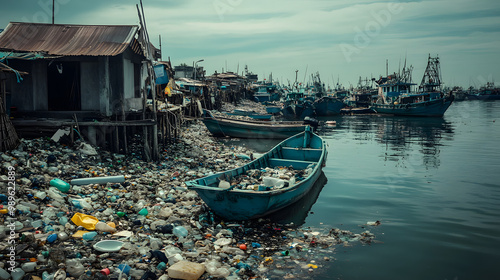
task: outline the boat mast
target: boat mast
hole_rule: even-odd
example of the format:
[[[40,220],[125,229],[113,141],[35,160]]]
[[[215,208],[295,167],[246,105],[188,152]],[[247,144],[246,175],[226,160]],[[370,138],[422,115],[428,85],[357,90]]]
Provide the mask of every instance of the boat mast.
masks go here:
[[[429,53],[428,63],[421,82],[420,87],[423,91],[427,92],[428,91],[435,91],[440,87],[441,83],[441,75],[439,59],[437,56],[433,58]]]

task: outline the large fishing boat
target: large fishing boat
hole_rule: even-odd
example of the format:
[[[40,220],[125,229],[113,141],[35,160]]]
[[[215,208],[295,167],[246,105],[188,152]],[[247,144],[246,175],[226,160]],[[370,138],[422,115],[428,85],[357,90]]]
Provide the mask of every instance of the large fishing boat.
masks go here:
[[[378,86],[379,98],[371,107],[376,113],[409,116],[417,116],[438,117],[443,116],[446,111],[453,102],[454,97],[450,95],[446,95],[441,89],[441,78],[439,61],[439,57],[432,57],[429,55],[427,67],[425,71],[418,91],[413,91],[411,87],[417,84],[411,82],[411,78],[412,67],[406,67],[406,62],[401,72],[385,77],[381,77],[377,82]]]

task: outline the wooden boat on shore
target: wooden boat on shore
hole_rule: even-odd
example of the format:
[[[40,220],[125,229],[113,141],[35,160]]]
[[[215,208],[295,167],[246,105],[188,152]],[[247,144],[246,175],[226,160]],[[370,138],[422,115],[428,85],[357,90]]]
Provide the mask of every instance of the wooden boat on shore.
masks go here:
[[[294,135],[305,130],[305,129],[308,124],[301,121],[255,121],[239,120],[235,119],[214,117],[210,112],[205,111],[205,116],[203,122],[213,136],[220,137],[224,137],[226,136],[240,138],[250,138],[273,139],[284,139]]]
[[[203,200],[216,215],[228,220],[246,220],[265,216],[290,205],[307,195],[320,175],[323,165],[326,161],[327,153],[324,141],[308,127],[306,130],[283,141],[261,157],[252,161],[241,167],[194,180],[186,182],[188,188],[196,191]],[[259,176],[263,183],[251,184],[249,178],[254,178],[264,170],[270,170],[264,174],[272,173],[276,170],[283,170],[290,167],[295,174],[286,179]],[[270,186],[269,181],[274,182]]]
[[[253,119],[260,120],[270,120],[272,116],[271,114],[260,114],[254,111],[244,110],[236,109],[232,111],[234,112],[227,113],[225,114],[232,115],[243,116],[247,116]]]

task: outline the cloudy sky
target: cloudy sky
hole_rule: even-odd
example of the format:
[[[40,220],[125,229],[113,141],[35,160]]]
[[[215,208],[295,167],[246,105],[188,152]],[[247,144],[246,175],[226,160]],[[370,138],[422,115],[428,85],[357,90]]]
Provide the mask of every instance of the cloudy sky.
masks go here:
[[[298,70],[298,81],[308,81],[312,73],[319,73],[323,82],[331,85],[339,79],[344,86],[356,85],[360,76],[364,78],[378,77],[386,73],[386,59],[389,63],[389,72],[397,71],[405,59],[414,67],[413,80],[419,82],[425,69],[428,54],[440,56],[443,81],[446,85],[479,86],[491,80],[500,85],[500,1],[496,0],[402,0],[398,1],[340,0],[271,0],[143,0],[148,30],[153,44],[159,45],[158,35],[162,37],[163,60],[170,59],[174,65],[185,63],[192,65],[193,61],[204,59],[199,65],[204,66],[208,74],[225,70],[242,73],[245,65],[261,79],[267,78],[271,72],[274,78],[286,83],[295,81],[295,71]],[[140,0],[56,0],[55,22],[77,24],[138,24],[136,5]],[[39,22],[49,23],[51,19],[51,0],[9,0],[3,1],[0,11],[0,28],[5,28],[10,21]]]

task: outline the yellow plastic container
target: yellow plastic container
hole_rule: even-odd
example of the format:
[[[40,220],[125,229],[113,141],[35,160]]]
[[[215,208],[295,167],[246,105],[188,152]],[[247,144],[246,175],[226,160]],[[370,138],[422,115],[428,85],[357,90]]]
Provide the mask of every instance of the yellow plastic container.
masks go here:
[[[97,218],[93,216],[80,213],[75,213],[73,217],[71,219],[72,222],[79,226],[81,226],[88,230],[95,230],[95,226],[99,221]]]

